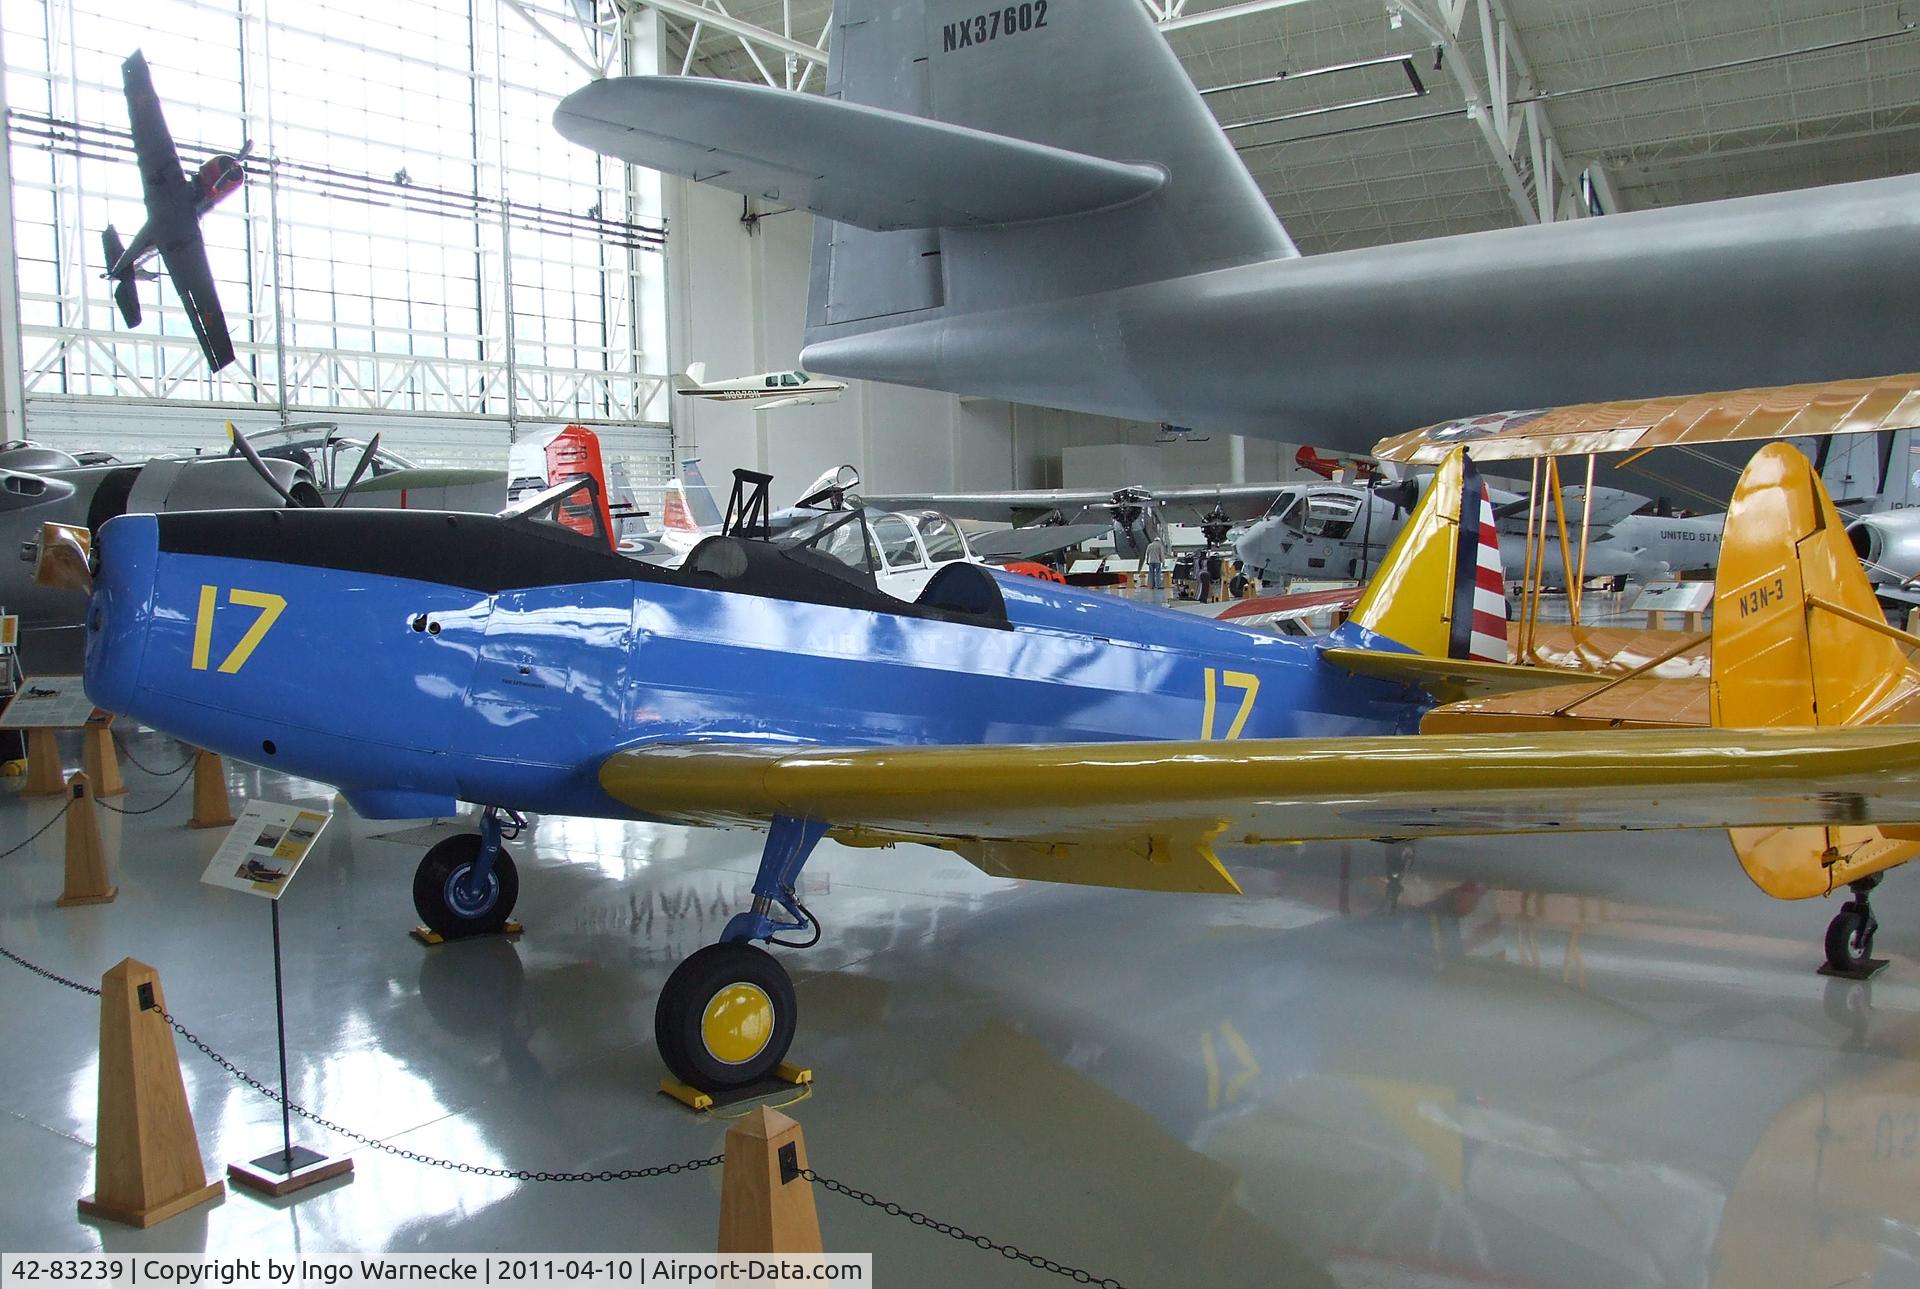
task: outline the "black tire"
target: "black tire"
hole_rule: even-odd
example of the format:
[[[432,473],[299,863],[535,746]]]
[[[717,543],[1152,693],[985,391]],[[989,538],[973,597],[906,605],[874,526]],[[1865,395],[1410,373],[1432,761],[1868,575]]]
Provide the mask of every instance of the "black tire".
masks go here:
[[[502,847],[495,861],[486,891],[481,898],[470,898],[457,885],[479,856],[482,842],[478,834],[464,834],[441,841],[427,851],[416,870],[413,886],[413,901],[419,917],[432,930],[449,940],[496,932],[503,928],[517,901],[518,887],[517,871],[509,853]]]
[[[1825,949],[1829,966],[1840,973],[1860,970],[1870,957],[1878,922],[1869,913],[1850,901],[1830,922],[1825,938]]]
[[[656,1004],[655,1035],[661,1058],[677,1080],[705,1091],[718,1091],[746,1086],[768,1076],[786,1056],[797,1026],[797,1010],[793,987],[785,970],[771,954],[749,944],[725,943],[706,946],[683,960],[664,984]],[[731,991],[758,991],[757,1000],[771,1009],[770,1025],[764,1025],[764,1042],[749,1053],[744,1046],[716,1052],[710,1042],[706,1026],[709,1006]],[[750,1044],[752,1040],[737,1037],[735,1041]]]

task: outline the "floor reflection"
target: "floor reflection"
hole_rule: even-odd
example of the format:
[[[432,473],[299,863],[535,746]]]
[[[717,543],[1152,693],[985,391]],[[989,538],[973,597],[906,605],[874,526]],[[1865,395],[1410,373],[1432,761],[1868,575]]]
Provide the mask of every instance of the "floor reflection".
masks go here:
[[[798,1107],[817,1168],[906,1205],[1136,1285],[1883,1285],[1915,1283],[1920,1259],[1920,902],[1898,874],[1877,895],[1889,970],[1869,985],[1815,976],[1828,905],[1777,905],[1746,885],[1722,838],[1706,837],[1294,846],[1226,856],[1249,898],[1145,896],[992,880],[942,852],[821,847],[801,891],[828,929],[820,949],[788,954],[803,1014],[795,1056],[817,1070],[815,1094]],[[368,824],[342,813],[284,903],[293,1094],[323,1115],[397,1146],[474,1165],[613,1170],[715,1153],[726,1124],[693,1117],[659,1097],[651,1028],[653,993],[680,957],[708,941],[748,899],[758,835],[545,819],[518,845],[526,935],[425,949],[406,937],[412,863],[447,826]],[[240,1196],[143,1233],[77,1223],[72,1202],[91,1182],[96,1015],[88,1001],[18,973],[5,993],[10,1043],[0,1044],[1,1244],[16,1248],[701,1249],[711,1244],[718,1177],[564,1187],[431,1169],[356,1147],[356,1181],[292,1206]],[[57,840],[23,851],[0,909],[0,944],[83,979],[130,953],[159,967],[176,1014],[246,1069],[273,1070],[272,998],[258,906],[197,882],[217,837],[185,831],[185,802],[121,822],[115,905],[60,912]],[[822,1197],[821,1217],[833,1245],[875,1251],[888,1283],[941,1285],[1045,1282],[876,1212]],[[259,1153],[278,1136],[278,1110],[187,1050],[182,1062],[209,1168]],[[288,799],[327,800],[321,787],[250,771],[248,787]],[[0,832],[20,837],[45,807],[3,798]],[[348,1146],[309,1126],[296,1134],[326,1149]],[[135,772],[130,805],[160,796]]]

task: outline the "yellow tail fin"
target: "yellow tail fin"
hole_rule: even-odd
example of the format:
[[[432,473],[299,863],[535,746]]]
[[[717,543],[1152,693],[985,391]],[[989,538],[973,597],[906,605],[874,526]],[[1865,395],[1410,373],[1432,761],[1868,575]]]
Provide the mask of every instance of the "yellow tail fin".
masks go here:
[[[1878,724],[1908,718],[1920,694],[1920,682],[1898,640],[1882,628],[1884,618],[1830,497],[1804,454],[1782,442],[1762,448],[1744,471],[1728,510],[1721,551],[1714,611],[1710,709],[1713,725],[1731,728]],[[1744,868],[1758,886],[1778,898],[1809,898],[1907,860],[1920,851],[1920,843],[1890,839],[1878,829],[1837,824],[1825,827],[1731,830],[1730,836]],[[1835,821],[1845,820],[1845,801],[1835,801]]]
[[[1463,448],[1447,456],[1355,607],[1349,622],[1362,630],[1425,657],[1507,662],[1504,581],[1493,511],[1484,486]]]

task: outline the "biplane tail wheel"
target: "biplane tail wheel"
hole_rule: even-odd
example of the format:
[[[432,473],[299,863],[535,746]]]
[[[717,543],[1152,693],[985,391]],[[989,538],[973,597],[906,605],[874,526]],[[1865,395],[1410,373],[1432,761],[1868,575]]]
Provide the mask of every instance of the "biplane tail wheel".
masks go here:
[[[514,908],[518,892],[517,872],[509,853],[501,846],[488,876],[477,881],[473,872],[483,844],[478,834],[464,834],[443,840],[427,850],[416,871],[413,886],[413,902],[422,922],[448,940],[500,931]]]
[[[681,962],[664,985],[656,1003],[655,1036],[662,1059],[675,1078],[698,1089],[716,1091],[746,1086],[768,1076],[785,1057],[796,1030],[797,1015],[794,991],[786,971],[772,955],[747,943],[720,943],[701,948]]]
[[[1849,973],[1861,970],[1870,957],[1878,924],[1866,901],[1848,901],[1830,923],[1825,936],[1825,948],[1829,966],[1836,972]]]

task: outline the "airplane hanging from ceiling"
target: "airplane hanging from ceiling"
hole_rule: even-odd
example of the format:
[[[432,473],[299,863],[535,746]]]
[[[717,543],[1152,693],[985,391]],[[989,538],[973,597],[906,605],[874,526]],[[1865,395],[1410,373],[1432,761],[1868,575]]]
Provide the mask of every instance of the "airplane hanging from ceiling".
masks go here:
[[[804,948],[822,934],[798,889],[805,860],[825,835],[856,845],[924,842],[1005,876],[1160,891],[1237,892],[1214,847],[1331,838],[1737,827],[1735,851],[1764,890],[1794,899],[1857,884],[1828,938],[1833,960],[1858,967],[1872,946],[1865,886],[1919,849],[1920,735],[1872,725],[1905,711],[1920,682],[1864,615],[1874,603],[1804,456],[1774,447],[1751,467],[1728,524],[1716,636],[1713,729],[1417,735],[1436,698],[1589,681],[1583,674],[1509,665],[1492,504],[1465,455],[1450,456],[1350,620],[1325,641],[1301,641],[955,562],[910,604],[881,594],[830,540],[793,548],[742,536],[765,504],[729,505],[729,532],[706,540],[677,571],[643,566],[551,521],[575,479],[498,516],[307,510],[121,516],[102,529],[93,573],[80,540],[44,539],[43,573],[91,587],[86,690],[96,704],[220,753],[336,785],[366,818],[446,815],[460,799],[485,805],[480,831],[430,848],[413,878],[416,911],[444,936],[497,931],[514,906],[520,879],[504,846],[529,812],[768,828],[751,906],[673,972],[656,1002],[656,1041],[669,1070],[699,1088],[744,1086],[785,1056],[797,1021],[788,973],[754,941]],[[1285,862],[1269,847],[1248,862]]]
[[[803,364],[818,372],[1350,450],[1363,450],[1382,434],[1490,409],[1895,373],[1920,364],[1920,175],[1301,257],[1162,35],[1137,0],[1088,0],[983,8],[968,0],[842,0],[834,9],[825,97],[699,77],[643,76],[597,80],[561,102],[554,123],[566,139],[630,162],[816,213]]]
[[[672,384],[676,394],[721,402],[751,401],[755,412],[764,412],[786,407],[834,403],[847,388],[846,382],[824,379],[801,370],[760,373],[755,375],[705,382],[705,363],[689,364],[684,375],[673,377]]]
[[[143,54],[137,51],[122,63],[123,83],[148,217],[128,246],[110,224],[103,235],[107,277],[115,282],[114,298],[127,327],[139,327],[142,317],[137,284],[158,276],[142,266],[157,255],[167,271],[211,369],[216,371],[235,361],[235,351],[219,301],[200,226],[202,216],[243,187],[246,176],[243,162],[252,149],[250,141],[234,154],[217,154],[204,163],[189,177],[182,168]]]

